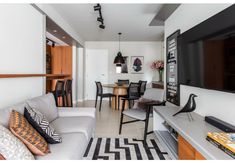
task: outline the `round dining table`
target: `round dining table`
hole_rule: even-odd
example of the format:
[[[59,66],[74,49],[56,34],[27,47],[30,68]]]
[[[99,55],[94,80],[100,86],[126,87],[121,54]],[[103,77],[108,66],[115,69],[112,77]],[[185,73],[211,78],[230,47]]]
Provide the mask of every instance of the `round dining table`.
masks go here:
[[[120,100],[120,105],[118,109],[118,96],[121,95],[126,95],[127,93],[127,89],[129,85],[125,84],[124,85],[112,84],[103,84],[101,85],[105,88],[112,88],[113,90],[113,94],[116,95],[116,106],[117,104],[116,108],[119,110],[123,109],[122,108],[122,100]],[[115,109],[115,98],[112,98],[111,108],[114,109]],[[126,104],[125,102],[125,109],[129,107],[127,102]]]

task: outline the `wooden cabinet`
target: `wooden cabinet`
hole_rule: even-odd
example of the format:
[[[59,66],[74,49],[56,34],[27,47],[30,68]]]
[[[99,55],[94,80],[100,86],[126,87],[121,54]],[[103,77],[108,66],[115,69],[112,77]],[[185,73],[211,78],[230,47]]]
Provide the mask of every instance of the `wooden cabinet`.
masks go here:
[[[52,66],[52,74],[67,74],[72,75],[72,47],[68,46],[56,46],[53,48],[51,48]]]
[[[72,77],[72,47],[70,46],[54,46],[56,47],[47,46],[47,54],[51,54],[47,56],[47,68],[49,71],[49,66],[50,68],[50,73],[47,70],[47,74],[49,74],[63,75],[67,76],[66,79],[69,78],[71,79]],[[55,88],[56,82],[57,80],[48,78],[46,86],[46,91],[49,92],[53,91]],[[48,58],[48,57],[50,57],[50,62]]]
[[[162,82],[152,82],[152,88],[164,89],[164,83]]]
[[[205,159],[196,149],[181,136],[179,134],[178,139],[178,159],[181,160],[205,160]]]

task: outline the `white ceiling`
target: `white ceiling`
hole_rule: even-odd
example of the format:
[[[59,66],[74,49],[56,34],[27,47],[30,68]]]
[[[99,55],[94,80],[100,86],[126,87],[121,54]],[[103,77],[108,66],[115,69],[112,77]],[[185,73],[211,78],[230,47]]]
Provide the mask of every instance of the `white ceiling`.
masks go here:
[[[148,26],[156,14],[162,6],[162,4],[101,4],[102,10],[102,14],[104,21],[105,29],[99,29],[99,22],[97,22],[97,18],[99,15],[97,11],[95,12],[93,8],[94,4],[50,4],[77,32],[85,41],[118,41],[118,32],[122,32],[122,41],[163,41],[163,26]]]

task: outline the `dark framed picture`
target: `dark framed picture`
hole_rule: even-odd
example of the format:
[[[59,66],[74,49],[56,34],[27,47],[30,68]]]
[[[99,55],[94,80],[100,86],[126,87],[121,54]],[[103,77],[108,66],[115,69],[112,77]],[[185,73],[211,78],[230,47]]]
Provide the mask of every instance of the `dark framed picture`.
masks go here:
[[[132,56],[131,59],[131,73],[134,73],[141,74],[145,71],[143,71],[144,67],[144,56]]]
[[[128,56],[123,56],[125,62],[126,63],[122,64],[121,69],[121,73],[128,73]]]

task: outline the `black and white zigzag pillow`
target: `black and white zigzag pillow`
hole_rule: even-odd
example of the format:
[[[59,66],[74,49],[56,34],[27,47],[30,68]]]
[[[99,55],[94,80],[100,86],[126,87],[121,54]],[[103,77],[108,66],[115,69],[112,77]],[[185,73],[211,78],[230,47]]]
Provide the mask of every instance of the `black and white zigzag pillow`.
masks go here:
[[[49,123],[49,122],[43,114],[37,110],[33,108],[27,107],[25,107],[24,111],[24,115],[25,117],[28,121],[40,134],[48,143],[52,144],[61,143],[62,141],[61,137],[60,136],[53,128]]]

